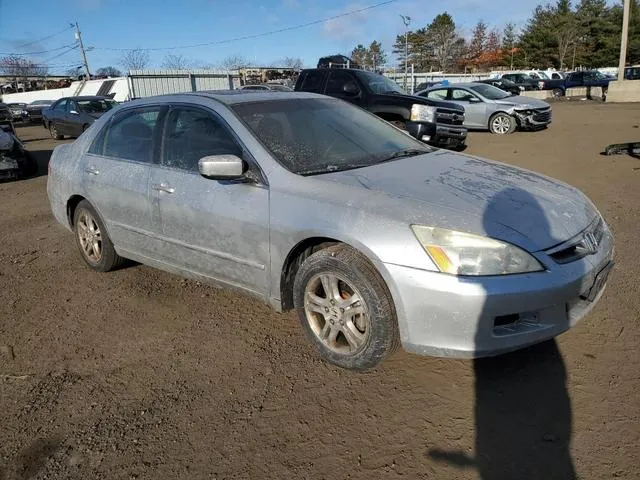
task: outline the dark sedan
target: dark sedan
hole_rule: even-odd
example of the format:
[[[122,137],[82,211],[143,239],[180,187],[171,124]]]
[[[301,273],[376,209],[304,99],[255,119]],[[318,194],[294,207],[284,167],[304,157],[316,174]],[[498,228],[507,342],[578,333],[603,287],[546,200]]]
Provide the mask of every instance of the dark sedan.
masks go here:
[[[95,120],[115,106],[116,102],[108,98],[97,96],[79,96],[73,97],[63,98],[59,100],[50,107],[43,110],[43,121],[45,128],[49,129],[52,138],[61,139],[65,136],[79,137]]]
[[[43,117],[42,114],[42,110],[51,106],[54,102],[54,100],[36,100],[26,105],[25,110],[26,114],[25,121],[30,123],[41,122]]]
[[[25,118],[23,112],[25,111],[26,103],[10,103],[6,104],[9,109],[11,113],[12,119],[14,121],[21,121]]]
[[[501,79],[509,80],[519,86],[522,86],[525,90],[529,91],[534,90],[538,90],[542,89],[544,82],[535,79],[524,73],[510,73],[502,75]]]
[[[513,95],[519,95],[524,88],[507,79],[501,78],[503,79],[490,79],[480,80],[476,82],[481,83],[488,84],[500,89]]]

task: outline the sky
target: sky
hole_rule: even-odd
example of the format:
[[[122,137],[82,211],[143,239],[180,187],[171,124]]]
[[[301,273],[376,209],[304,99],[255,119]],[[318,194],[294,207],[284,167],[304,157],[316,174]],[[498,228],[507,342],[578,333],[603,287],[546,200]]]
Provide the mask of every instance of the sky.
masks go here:
[[[297,29],[254,38],[191,48],[181,48],[187,45],[218,42],[310,23],[384,2],[380,0],[148,0],[0,0],[0,54],[42,52],[27,57],[39,63],[52,66],[49,70],[60,72],[81,64],[80,51],[62,47],[75,43],[73,29],[62,32],[72,22],[78,22],[85,47],[93,48],[87,53],[90,69],[117,65],[123,52],[115,49],[149,48],[151,66],[159,68],[166,54],[182,55],[198,66],[211,66],[232,55],[242,56],[254,65],[271,65],[286,57],[302,58],[305,66],[315,66],[319,57],[339,53],[348,55],[356,44],[380,41],[392,62],[391,50],[396,36],[405,32],[400,14],[411,16],[411,29],[423,28],[439,13],[445,10],[452,15],[462,34],[468,36],[476,23],[481,19],[491,26],[501,28],[509,20],[522,28],[539,0],[450,0],[446,2],[423,0],[398,0],[361,12]]]

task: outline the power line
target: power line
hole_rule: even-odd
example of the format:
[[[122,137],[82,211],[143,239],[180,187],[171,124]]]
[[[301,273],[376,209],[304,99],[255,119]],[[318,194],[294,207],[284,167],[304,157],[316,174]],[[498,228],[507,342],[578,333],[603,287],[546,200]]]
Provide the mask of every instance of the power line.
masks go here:
[[[45,63],[56,58],[66,55],[79,47],[78,45],[74,45],[67,50],[43,60],[42,59],[42,63]]]
[[[46,53],[48,53],[61,50],[69,47],[75,45],[75,43],[73,44],[65,45],[57,48],[46,50],[35,52],[15,53],[17,52],[0,52],[0,55],[24,56],[35,55]]]
[[[261,33],[248,35],[224,40],[196,44],[168,47],[164,47],[146,48],[141,50],[153,51],[186,49],[191,48],[224,44],[230,43],[243,40],[258,38],[275,34],[299,29],[352,15],[394,3],[398,0],[388,0],[379,3],[340,14],[306,23]],[[132,49],[126,48],[96,47],[95,50],[122,51],[128,51]]]
[[[63,29],[64,30],[58,32],[33,41],[22,44],[16,47],[17,49],[21,49],[27,46],[42,42],[49,39],[59,35],[67,31],[71,30],[74,26],[70,26]]]

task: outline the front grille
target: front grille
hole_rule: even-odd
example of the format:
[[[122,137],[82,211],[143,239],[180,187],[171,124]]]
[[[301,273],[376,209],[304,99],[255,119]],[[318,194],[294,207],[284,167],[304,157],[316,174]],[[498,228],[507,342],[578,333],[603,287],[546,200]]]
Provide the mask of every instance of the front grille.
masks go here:
[[[551,108],[544,108],[546,109],[541,109],[535,110],[533,116],[533,120],[537,122],[549,122],[551,119],[552,115]]]
[[[596,253],[600,245],[604,235],[604,224],[602,219],[599,219],[573,239],[560,245],[548,250],[547,253],[556,263],[563,264],[569,263],[575,261],[588,255]]]
[[[453,125],[462,125],[464,121],[464,113],[452,110],[440,109],[436,109],[436,123],[446,124]]]

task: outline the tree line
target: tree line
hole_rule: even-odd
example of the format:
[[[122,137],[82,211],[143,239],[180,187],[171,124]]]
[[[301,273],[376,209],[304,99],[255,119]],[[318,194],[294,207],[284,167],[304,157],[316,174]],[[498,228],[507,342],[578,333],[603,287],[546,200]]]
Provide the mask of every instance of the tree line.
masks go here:
[[[551,67],[562,70],[584,67],[595,68],[618,66],[623,11],[622,4],[608,5],[606,0],[556,0],[555,3],[537,6],[522,29],[518,30],[512,22],[498,28],[492,28],[482,20],[475,25],[470,36],[465,37],[451,15],[446,12],[438,14],[428,25],[408,32],[406,43],[404,34],[397,36],[392,51],[396,66],[403,70],[405,63],[405,45],[408,52],[407,63],[420,72],[431,71],[462,72],[487,71],[498,67],[547,69]],[[640,63],[640,0],[632,0],[631,7],[627,61],[629,65]],[[356,63],[377,69],[386,62],[386,54],[379,42],[373,41],[368,48],[358,44],[351,53],[351,57]]]

